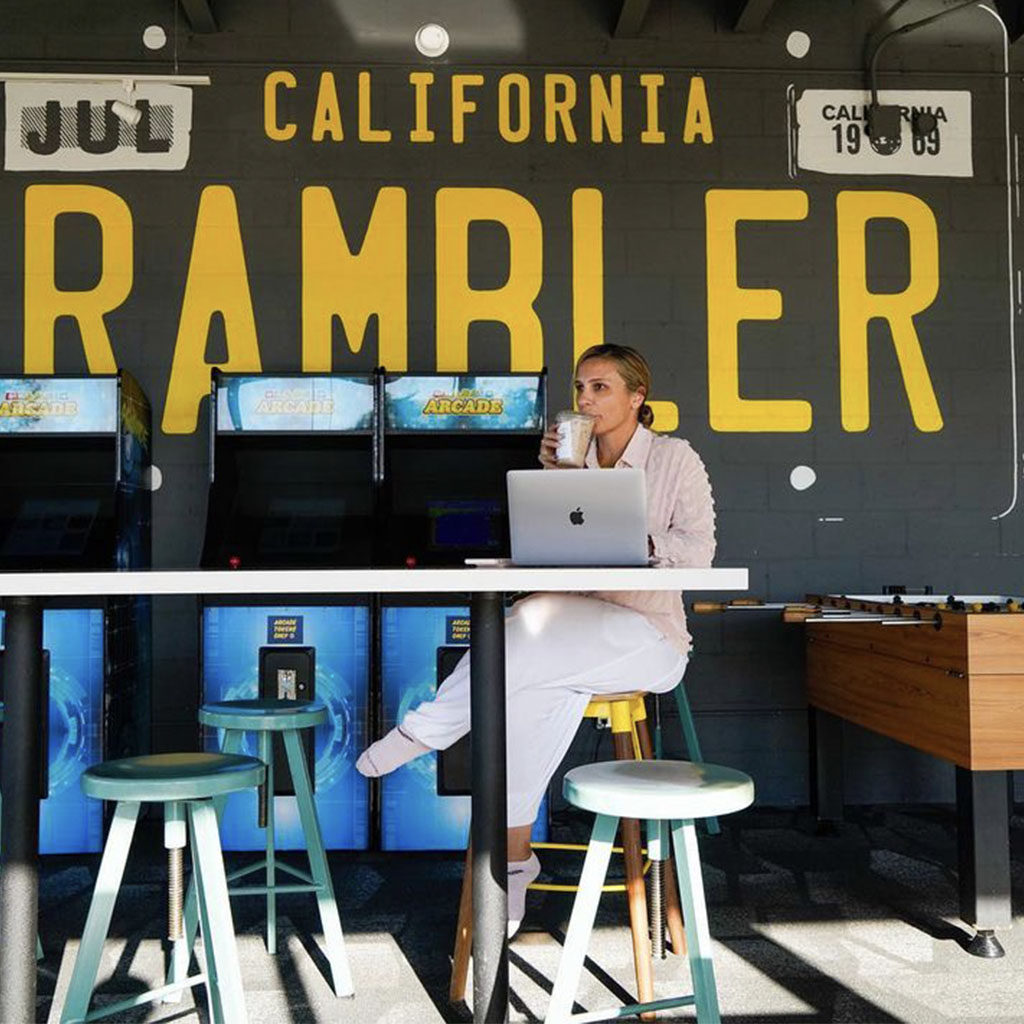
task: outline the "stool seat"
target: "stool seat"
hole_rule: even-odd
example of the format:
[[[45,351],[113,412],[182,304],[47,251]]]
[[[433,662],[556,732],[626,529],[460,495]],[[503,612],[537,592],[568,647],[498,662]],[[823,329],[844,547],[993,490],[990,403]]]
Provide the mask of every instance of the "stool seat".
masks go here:
[[[191,752],[150,755],[107,761],[88,767],[81,776],[81,786],[86,795],[104,800],[144,802],[183,801],[203,799],[258,786],[264,781],[266,769],[262,761],[248,756],[229,754]]]
[[[748,807],[754,800],[753,780],[743,772],[715,764],[674,761],[645,760],[600,762],[571,769],[564,777],[563,794],[568,801],[579,807],[599,814],[633,818],[667,820],[687,820],[727,814]]]
[[[616,693],[597,695],[593,695],[590,700],[590,704],[600,704],[632,700],[645,698],[649,692],[644,690],[635,690]]]
[[[280,731],[315,727],[327,721],[328,713],[326,706],[319,701],[302,701],[287,699],[248,699],[206,703],[201,706],[198,717],[202,724],[213,727],[251,731]]]

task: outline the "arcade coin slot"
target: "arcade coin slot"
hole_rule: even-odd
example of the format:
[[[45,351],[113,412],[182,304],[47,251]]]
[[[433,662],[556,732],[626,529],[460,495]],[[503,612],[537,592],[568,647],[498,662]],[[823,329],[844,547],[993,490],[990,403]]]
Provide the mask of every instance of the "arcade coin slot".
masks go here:
[[[315,699],[315,648],[310,646],[262,646],[259,650],[259,686],[261,699],[274,699],[311,701]],[[280,736],[274,735],[272,739],[274,754],[274,796],[295,795],[294,786]],[[315,792],[315,775],[312,745],[303,729],[299,734],[307,761],[307,767],[312,785]]]

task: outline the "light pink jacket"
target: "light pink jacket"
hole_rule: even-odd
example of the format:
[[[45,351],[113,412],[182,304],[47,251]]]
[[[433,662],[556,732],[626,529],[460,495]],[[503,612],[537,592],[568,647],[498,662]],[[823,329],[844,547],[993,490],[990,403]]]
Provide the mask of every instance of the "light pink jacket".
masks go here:
[[[614,468],[640,468],[645,470],[647,498],[647,524],[656,565],[701,568],[710,567],[716,548],[714,503],[707,473],[702,460],[686,440],[656,434],[639,424]],[[643,615],[684,654],[689,652],[691,644],[681,594],[672,592],[598,592],[589,595],[634,609]],[[585,468],[599,468],[595,439],[591,444],[585,460]]]

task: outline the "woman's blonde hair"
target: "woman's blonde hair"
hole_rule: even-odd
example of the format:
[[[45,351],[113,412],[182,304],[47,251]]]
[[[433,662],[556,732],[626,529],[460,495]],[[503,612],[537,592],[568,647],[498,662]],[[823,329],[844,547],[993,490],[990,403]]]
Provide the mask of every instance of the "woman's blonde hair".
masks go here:
[[[645,358],[636,350],[628,346],[608,343],[591,346],[580,355],[576,363],[575,371],[578,375],[579,368],[584,362],[593,359],[608,359],[615,363],[618,371],[630,392],[643,391],[644,400],[638,410],[638,420],[643,427],[650,428],[653,424],[654,412],[646,402],[651,390],[651,370]]]

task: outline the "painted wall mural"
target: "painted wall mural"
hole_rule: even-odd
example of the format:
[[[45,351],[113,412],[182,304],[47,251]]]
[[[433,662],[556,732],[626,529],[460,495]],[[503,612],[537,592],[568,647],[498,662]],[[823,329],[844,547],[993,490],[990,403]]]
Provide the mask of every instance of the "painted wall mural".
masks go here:
[[[879,11],[865,0],[826,15],[822,3],[779,0],[761,37],[739,40],[699,5],[653,5],[642,43],[614,44],[587,5],[512,4],[502,17],[522,17],[519,50],[453,47],[442,62],[419,60],[379,26],[367,37],[327,4],[312,3],[290,24],[263,1],[213,37],[181,41],[182,70],[210,75],[209,88],[137,81],[128,97],[142,113],[133,127],[112,113],[123,83],[7,82],[0,201],[0,375],[133,372],[153,400],[157,432],[156,564],[194,565],[202,538],[210,371],[361,375],[379,364],[394,372],[470,374],[548,369],[551,409],[568,402],[573,356],[598,340],[623,340],[644,350],[655,372],[655,427],[690,438],[709,466],[718,505],[719,563],[750,566],[753,592],[770,599],[799,599],[805,592],[875,590],[888,583],[987,592],[1019,590],[1022,530],[1016,328],[1021,311],[1018,81],[1007,73],[1018,60],[997,17],[981,4],[945,35],[921,32],[888,48],[880,75],[879,102],[899,109],[897,136],[870,136],[862,44]],[[734,719],[776,709],[786,724],[777,738],[748,741],[772,761],[779,799],[796,799],[803,730],[798,654],[792,635],[772,633],[756,644],[769,687],[748,683],[742,661],[753,641],[724,624],[700,623],[692,691],[716,746],[742,745]],[[158,642],[157,674],[189,662],[191,637]],[[39,49],[32,70],[67,70]]]

